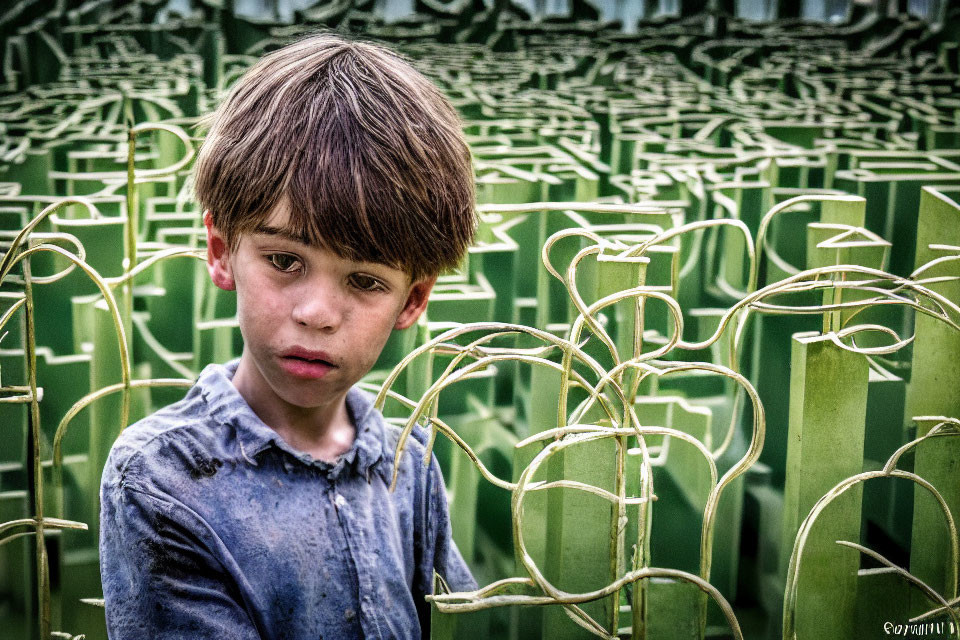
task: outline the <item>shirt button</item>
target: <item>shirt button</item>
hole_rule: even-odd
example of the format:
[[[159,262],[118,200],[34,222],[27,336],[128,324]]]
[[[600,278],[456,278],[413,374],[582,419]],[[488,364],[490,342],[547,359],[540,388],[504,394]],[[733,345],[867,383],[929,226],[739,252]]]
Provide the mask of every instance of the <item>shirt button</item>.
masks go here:
[[[347,502],[345,498],[340,494],[336,494],[335,499],[335,505],[339,508],[344,506]]]

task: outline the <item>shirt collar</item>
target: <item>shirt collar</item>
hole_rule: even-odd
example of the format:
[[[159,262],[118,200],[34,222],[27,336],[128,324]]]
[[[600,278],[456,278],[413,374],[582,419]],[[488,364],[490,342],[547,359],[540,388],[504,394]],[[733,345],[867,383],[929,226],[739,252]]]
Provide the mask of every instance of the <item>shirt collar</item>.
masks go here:
[[[374,409],[372,398],[365,392],[355,387],[348,390],[346,398],[347,408],[356,430],[356,435],[353,445],[333,464],[314,459],[308,454],[293,448],[257,416],[231,382],[241,359],[237,358],[222,365],[214,363],[206,366],[200,374],[196,383],[213,416],[217,421],[234,427],[241,454],[250,464],[257,466],[256,456],[271,446],[279,448],[305,464],[320,467],[334,480],[347,469],[354,469],[369,480],[371,467],[382,458],[384,431],[379,412]]]

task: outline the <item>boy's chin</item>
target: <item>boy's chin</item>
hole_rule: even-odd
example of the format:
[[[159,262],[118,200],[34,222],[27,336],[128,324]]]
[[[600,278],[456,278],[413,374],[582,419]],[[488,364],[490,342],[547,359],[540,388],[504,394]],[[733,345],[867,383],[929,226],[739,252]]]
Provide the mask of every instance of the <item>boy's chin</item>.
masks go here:
[[[286,403],[304,409],[320,408],[327,405],[332,401],[342,398],[351,384],[342,389],[343,385],[340,381],[335,382],[328,379],[314,380],[285,377],[281,379],[270,382],[275,394]]]

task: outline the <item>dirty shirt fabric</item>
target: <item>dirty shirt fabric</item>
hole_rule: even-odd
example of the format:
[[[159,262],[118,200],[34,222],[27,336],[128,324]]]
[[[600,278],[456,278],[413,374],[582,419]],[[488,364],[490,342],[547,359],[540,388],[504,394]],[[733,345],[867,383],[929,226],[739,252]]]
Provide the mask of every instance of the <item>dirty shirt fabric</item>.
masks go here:
[[[357,433],[353,447],[332,465],[292,448],[256,415],[231,383],[239,358],[224,365],[208,365],[184,399],[126,428],[112,447],[101,480],[100,561],[110,640],[154,639],[309,640],[351,638],[419,638],[428,636],[429,608],[423,596],[432,592],[434,568],[456,591],[477,587],[451,537],[446,494],[436,459],[423,466],[424,432],[407,442],[395,492],[389,492],[398,428],[386,423],[367,393],[352,388],[345,399]]]

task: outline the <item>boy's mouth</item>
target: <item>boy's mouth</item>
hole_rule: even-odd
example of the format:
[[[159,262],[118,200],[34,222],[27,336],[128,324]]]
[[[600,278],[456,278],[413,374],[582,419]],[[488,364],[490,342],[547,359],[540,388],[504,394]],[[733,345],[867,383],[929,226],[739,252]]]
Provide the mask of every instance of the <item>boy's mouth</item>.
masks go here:
[[[282,366],[287,373],[298,378],[313,379],[318,379],[323,377],[338,366],[331,362],[331,357],[324,352],[310,350],[300,347],[296,347],[283,352],[281,360]]]
[[[336,366],[331,363],[325,360],[321,359],[317,359],[305,358],[297,356],[284,356],[289,359],[310,363],[316,363],[326,365],[331,367]]]
[[[282,354],[284,358],[312,363],[323,364],[332,367],[336,366],[331,360],[331,356],[322,351],[317,351],[308,349],[301,347],[294,347],[287,350]]]

